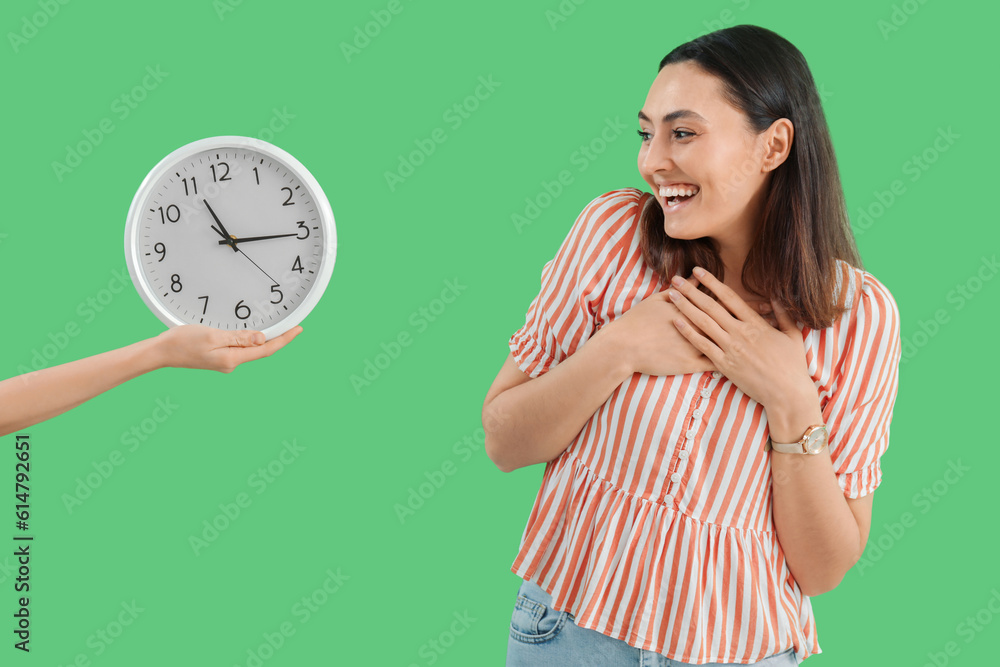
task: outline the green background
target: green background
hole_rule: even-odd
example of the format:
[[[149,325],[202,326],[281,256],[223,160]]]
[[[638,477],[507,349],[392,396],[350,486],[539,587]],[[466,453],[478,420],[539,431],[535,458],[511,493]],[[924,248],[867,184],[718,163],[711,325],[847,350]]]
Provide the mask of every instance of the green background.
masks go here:
[[[510,569],[544,466],[501,474],[482,451],[481,403],[539,286],[540,274],[584,205],[603,191],[643,184],[636,169],[636,117],[663,54],[689,38],[736,23],[758,23],[787,37],[803,51],[820,86],[865,267],[891,289],[901,310],[905,361],[865,558],[835,590],[813,599],[822,649],[810,665],[934,664],[981,665],[995,661],[1000,625],[987,603],[1000,610],[995,472],[1000,461],[989,419],[995,414],[997,282],[990,262],[999,244],[995,208],[996,97],[984,63],[995,64],[996,5],[966,2],[584,2],[526,2],[480,4],[402,0],[398,14],[350,58],[342,51],[389,3],[245,2],[69,2],[45,17],[43,1],[13,0],[1,9],[4,143],[0,248],[5,313],[0,377],[14,376],[73,322],[80,328],[47,363],[67,362],[157,335],[163,328],[130,285],[116,295],[125,213],[144,175],[168,152],[198,138],[232,133],[269,139],[298,158],[323,185],[336,215],[339,249],[332,281],[299,338],[275,356],[224,374],[170,368],[143,376],[29,431],[32,439],[32,653],[15,652],[6,611],[1,664],[70,665],[81,653],[95,665],[240,665],[287,621],[295,631],[264,665],[503,665],[518,579]],[[197,555],[188,541],[242,492],[252,503]],[[573,180],[530,225],[517,229],[511,220],[564,169]],[[439,127],[447,138],[393,189],[384,176]],[[124,461],[70,512],[64,498],[117,450]],[[366,387],[351,383],[402,332],[413,341]],[[453,472],[413,514],[400,518],[395,507],[443,467]],[[114,126],[68,174],[52,168],[106,119]],[[481,76],[499,84],[458,126],[444,114],[476,91]],[[304,450],[262,489],[250,479],[293,441]],[[329,569],[347,579],[304,621],[296,605],[322,588]],[[577,153],[617,117],[629,127],[589,160]],[[143,84],[147,66],[166,73],[123,118],[121,98]],[[99,639],[133,600],[142,611],[110,645]],[[0,609],[14,610],[10,557],[0,561]],[[464,286],[458,298],[420,325],[450,279]],[[2,475],[14,475],[13,434],[2,439]],[[13,493],[7,492],[3,534],[13,533]],[[148,430],[133,452],[121,440],[133,428]],[[158,399],[177,406],[163,422],[154,421]],[[476,620],[449,639],[456,613]],[[946,474],[952,461],[971,468],[958,479]]]

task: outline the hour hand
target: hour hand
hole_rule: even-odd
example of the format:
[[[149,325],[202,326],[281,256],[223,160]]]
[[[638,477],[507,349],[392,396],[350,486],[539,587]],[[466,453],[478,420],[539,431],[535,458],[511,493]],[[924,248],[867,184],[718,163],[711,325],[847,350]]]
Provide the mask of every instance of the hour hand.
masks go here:
[[[208,205],[207,199],[203,199],[203,202],[219,227],[217,229],[213,224],[212,228],[225,240],[219,245],[223,244],[230,245],[235,252],[238,251],[235,240],[230,235],[219,218],[209,204]]]
[[[297,236],[297,233],[288,233],[290,234],[270,235],[251,237],[243,237],[234,240],[240,243],[245,243],[253,241],[258,241],[265,240],[288,237]],[[218,245],[223,245],[227,244],[227,240],[221,240]]]

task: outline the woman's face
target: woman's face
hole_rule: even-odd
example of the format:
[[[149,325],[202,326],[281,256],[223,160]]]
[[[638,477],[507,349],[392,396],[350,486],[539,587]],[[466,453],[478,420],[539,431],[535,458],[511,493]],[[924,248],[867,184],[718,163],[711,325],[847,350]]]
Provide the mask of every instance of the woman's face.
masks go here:
[[[665,65],[653,82],[639,116],[640,130],[644,134],[638,157],[638,168],[663,210],[665,231],[668,236],[679,239],[714,238],[725,255],[746,257],[760,213],[770,167],[766,169],[770,129],[756,136],[748,126],[746,116],[723,98],[721,81],[689,61]]]

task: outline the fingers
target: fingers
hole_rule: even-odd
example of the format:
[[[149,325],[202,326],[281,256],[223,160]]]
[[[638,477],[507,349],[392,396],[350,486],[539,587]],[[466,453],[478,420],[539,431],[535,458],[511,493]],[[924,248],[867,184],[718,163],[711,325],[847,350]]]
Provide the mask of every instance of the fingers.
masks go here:
[[[239,363],[243,363],[272,355],[290,342],[303,330],[301,326],[296,326],[281,335],[270,340],[263,344],[252,347],[235,350],[238,354]]]
[[[691,282],[676,276],[671,280],[673,287],[667,290],[667,295],[677,308],[695,325],[716,342],[720,342],[726,330],[725,321],[732,321],[732,317],[721,305],[705,294],[691,285]]]
[[[782,304],[772,298],[771,302],[772,308],[776,318],[779,329],[786,332],[793,331],[797,331],[796,324]]]
[[[764,302],[757,302],[756,307],[758,312],[773,328],[780,329],[780,327],[778,323],[771,304]]]
[[[225,345],[229,347],[239,347],[243,348],[256,346],[264,343],[265,337],[262,332],[253,330],[245,330],[231,333]]]
[[[719,298],[720,302],[736,317],[741,320],[752,319],[757,314],[740,296],[709,272],[699,267],[694,267],[693,272],[696,277]]]

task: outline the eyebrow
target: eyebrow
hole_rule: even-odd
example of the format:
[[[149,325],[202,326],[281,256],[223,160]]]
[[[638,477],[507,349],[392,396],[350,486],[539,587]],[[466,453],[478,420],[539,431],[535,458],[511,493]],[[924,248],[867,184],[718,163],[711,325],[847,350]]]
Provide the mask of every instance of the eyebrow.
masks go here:
[[[662,122],[668,124],[676,120],[683,119],[690,119],[707,123],[708,121],[699,114],[691,110],[681,109],[667,114],[662,118]],[[648,122],[652,122],[641,109],[638,113],[638,119]]]

